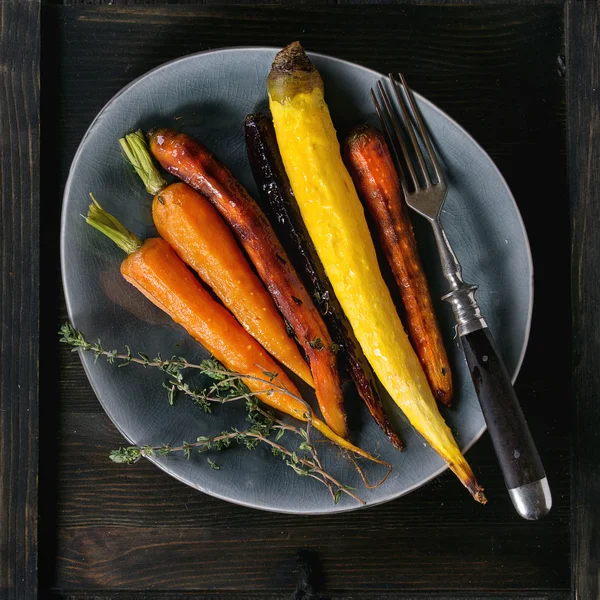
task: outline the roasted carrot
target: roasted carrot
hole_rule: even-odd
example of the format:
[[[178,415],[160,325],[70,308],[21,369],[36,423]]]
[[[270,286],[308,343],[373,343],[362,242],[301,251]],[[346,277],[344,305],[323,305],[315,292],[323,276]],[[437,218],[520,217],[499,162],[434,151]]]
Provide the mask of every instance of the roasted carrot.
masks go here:
[[[381,132],[371,127],[363,126],[351,132],[344,143],[344,155],[355,185],[373,220],[378,236],[399,288],[406,312],[406,322],[411,340],[435,397],[445,405],[450,405],[452,397],[452,377],[448,359],[435,313],[425,273],[419,256],[415,238],[400,184],[389,149]]]
[[[295,41],[276,56],[267,79],[269,102],[280,152],[304,221],[338,299],[370,364],[392,398],[417,430],[441,456],[477,501],[484,503],[486,499],[471,469],[439,411],[421,365],[408,339],[380,270],[364,211],[351,178],[342,160],[339,143],[324,96],[324,85],[319,73],[306,55],[301,45]]]
[[[359,395],[377,424],[396,448],[402,449],[403,445],[398,435],[393,429],[385,413],[375,376],[336,297],[304,224],[280,155],[271,118],[266,112],[246,116],[244,127],[247,151],[253,174],[263,200],[262,206],[272,223],[277,223],[280,231],[280,240],[298,272],[303,275],[330,332],[339,346],[338,360],[344,363]]]
[[[128,255],[122,263],[120,269],[124,278],[181,326],[208,351],[229,370],[261,380],[243,378],[244,383],[263,403],[301,421],[308,421],[307,409],[296,388],[284,372],[257,342],[242,327],[228,310],[215,301],[188,269],[168,243],[160,238],[151,238],[143,242],[128,230],[114,217],[104,211],[93,197],[86,221],[107,236]],[[311,424],[327,438],[341,447],[375,462],[385,464],[339,436],[320,420],[314,417]],[[274,373],[273,380],[280,389],[269,385],[265,378],[272,378]]]
[[[341,385],[337,367],[336,353],[329,333],[320,314],[292,266],[271,225],[256,202],[223,164],[211,154],[208,149],[185,134],[162,128],[151,135],[150,144],[151,151],[163,167],[206,196],[213,204],[233,229],[270,293],[277,306],[290,325],[308,357],[320,410],[327,424],[340,436],[347,437],[347,427]]]
[[[182,260],[194,270],[212,289],[248,332],[273,356],[309,384],[313,385],[311,373],[294,340],[287,334],[285,324],[267,291],[241,251],[232,233],[217,211],[204,196],[183,183],[167,184],[152,161],[147,144],[141,131],[127,135],[120,140],[123,150],[150,193],[154,195],[152,207],[153,220],[160,236],[167,240]]]

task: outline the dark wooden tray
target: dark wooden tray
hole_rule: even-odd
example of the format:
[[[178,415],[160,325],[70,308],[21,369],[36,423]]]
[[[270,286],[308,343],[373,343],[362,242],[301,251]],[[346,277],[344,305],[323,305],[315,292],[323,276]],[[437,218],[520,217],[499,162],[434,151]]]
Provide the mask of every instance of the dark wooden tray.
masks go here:
[[[267,599],[316,597],[357,599],[428,598],[528,598],[593,600],[598,597],[600,483],[598,440],[600,413],[595,397],[600,379],[595,361],[600,346],[597,221],[600,217],[599,14],[597,2],[532,2],[513,4],[411,2],[401,5],[138,5],[119,3],[38,4],[23,1],[0,4],[2,157],[0,191],[2,403],[0,409],[0,598],[94,598],[188,598]],[[496,161],[516,197],[530,237],[535,267],[535,308],[530,344],[516,387],[544,460],[554,495],[554,511],[541,523],[526,522],[514,515],[486,435],[468,454],[492,502],[483,509],[447,474],[401,500],[354,514],[310,518],[270,514],[230,505],[187,488],[145,462],[129,468],[108,462],[107,452],[123,442],[94,397],[77,356],[58,346],[56,330],[66,318],[58,261],[58,237],[62,191],[72,157],[88,125],[107,100],[125,84],[160,63],[202,49],[238,45],[281,45],[298,38],[311,50],[335,55],[383,71],[403,69],[412,85],[466,127]],[[41,23],[41,104],[39,93]],[[40,164],[39,141],[40,111],[42,127]]]

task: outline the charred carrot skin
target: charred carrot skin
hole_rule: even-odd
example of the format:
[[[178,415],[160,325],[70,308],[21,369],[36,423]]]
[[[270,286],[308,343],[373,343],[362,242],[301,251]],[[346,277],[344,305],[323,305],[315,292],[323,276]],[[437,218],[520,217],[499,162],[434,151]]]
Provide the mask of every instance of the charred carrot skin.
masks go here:
[[[168,129],[162,129],[152,133],[150,140],[151,152],[164,168],[207,197],[231,226],[266,286],[280,311],[293,329],[308,358],[320,409],[325,421],[337,435],[347,437],[346,417],[334,346],[321,316],[297,275],[266,217],[256,202],[223,164],[212,155],[208,149],[188,136]]]
[[[443,404],[450,406],[453,392],[451,370],[434,310],[426,277],[420,260],[412,227],[403,198],[403,192],[387,145],[382,133],[375,129],[366,126],[354,130],[346,139],[344,147],[345,158],[355,185],[374,222],[379,238],[398,285],[406,311],[406,322],[412,342],[434,395]]]
[[[159,234],[169,243],[184,262],[197,272],[201,279],[210,286],[243,326],[265,349],[309,384],[313,385],[310,369],[293,340],[288,335],[283,321],[265,287],[251,268],[228,227],[212,204],[200,194],[184,183],[174,183],[163,189],[154,198],[152,206],[153,219]]]
[[[246,116],[244,127],[247,150],[254,177],[264,201],[262,205],[268,217],[280,226],[280,240],[298,272],[303,275],[320,309],[326,324],[340,348],[338,359],[343,360],[360,396],[373,418],[394,446],[399,449],[403,448],[402,442],[389,423],[378,391],[375,376],[359,345],[331,286],[305,226],[288,179],[277,144],[271,117],[265,113]]]

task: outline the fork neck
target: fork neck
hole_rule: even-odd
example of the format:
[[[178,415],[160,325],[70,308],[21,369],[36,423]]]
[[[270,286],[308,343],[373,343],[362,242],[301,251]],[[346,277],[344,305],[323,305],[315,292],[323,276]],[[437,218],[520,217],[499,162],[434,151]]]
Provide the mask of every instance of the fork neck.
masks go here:
[[[462,268],[449,242],[438,217],[431,221],[435,238],[439,253],[443,273],[450,285],[451,291],[441,298],[451,304],[458,326],[458,334],[462,336],[474,331],[487,327],[487,324],[482,316],[475,297],[477,285],[465,283],[462,277]]]
[[[462,278],[462,268],[454,252],[451,247],[438,217],[432,221],[433,230],[440,257],[441,264],[444,276],[448,281],[452,291],[458,290],[467,285]]]

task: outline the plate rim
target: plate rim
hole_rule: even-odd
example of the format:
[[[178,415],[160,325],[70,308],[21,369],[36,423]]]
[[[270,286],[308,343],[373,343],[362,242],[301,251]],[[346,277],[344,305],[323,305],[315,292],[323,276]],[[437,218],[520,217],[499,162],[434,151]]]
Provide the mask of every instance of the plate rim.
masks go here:
[[[137,77],[124,86],[107,101],[91,122],[81,140],[71,162],[62,197],[60,236],[60,253],[61,279],[69,322],[73,324],[73,313],[66,280],[65,252],[67,201],[75,174],[75,167],[78,162],[86,140],[94,128],[97,122],[116,100],[139,82],[172,65],[194,59],[207,54],[237,52],[247,50],[278,53],[282,47],[245,45],[209,49],[184,55],[160,64]],[[321,516],[363,510],[396,500],[411,493],[437,478],[449,468],[445,463],[422,481],[386,498],[371,502],[365,505],[347,506],[332,505],[331,510],[288,510],[265,506],[261,506],[239,499],[233,499],[190,482],[171,470],[156,457],[145,457],[164,472],[187,486],[220,500],[244,507],[280,514]],[[524,340],[511,380],[514,384],[520,372],[528,348],[533,314],[534,294],[534,264],[527,230],[517,203],[508,184],[501,171],[486,151],[465,128],[439,107],[413,89],[413,93],[419,100],[444,117],[478,148],[487,160],[506,191],[514,207],[525,243],[526,257],[530,275],[528,284],[529,298],[527,320],[525,325]],[[131,444],[135,443],[110,416],[97,389],[89,367],[89,361],[83,360],[84,352],[78,348],[78,355],[89,383],[106,415],[122,436]],[[316,57],[361,69],[385,80],[385,75],[364,65],[322,53],[306,51],[309,57]],[[485,424],[470,442],[461,448],[463,454],[467,453],[481,437],[487,428]]]

